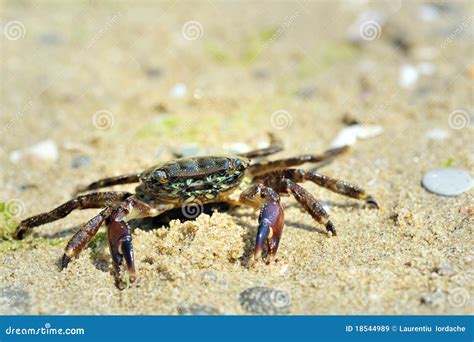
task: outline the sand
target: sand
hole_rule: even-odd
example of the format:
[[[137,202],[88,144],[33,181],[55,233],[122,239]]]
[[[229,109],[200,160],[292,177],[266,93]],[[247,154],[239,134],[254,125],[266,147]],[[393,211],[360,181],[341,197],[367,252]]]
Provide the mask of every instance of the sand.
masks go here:
[[[60,273],[59,261],[67,240],[82,222],[95,215],[95,210],[84,210],[37,229],[25,241],[0,241],[0,314],[178,314],[179,306],[208,305],[223,314],[247,314],[239,303],[239,293],[250,287],[265,286],[286,291],[291,299],[291,314],[473,314],[473,219],[465,209],[473,206],[473,190],[455,197],[441,197],[425,191],[419,183],[424,173],[448,164],[473,172],[473,127],[467,123],[457,128],[449,118],[454,111],[462,111],[472,123],[473,91],[472,36],[473,3],[456,1],[442,4],[435,19],[420,20],[421,3],[413,1],[362,4],[350,2],[213,3],[133,2],[90,4],[11,2],[4,3],[0,13],[5,22],[21,21],[24,35],[16,40],[2,39],[2,113],[0,117],[0,202],[15,199],[21,208],[18,220],[45,211],[70,199],[76,187],[103,177],[142,170],[151,165],[173,158],[173,152],[191,146],[205,152],[226,152],[231,144],[242,143],[254,148],[266,143],[266,132],[272,131],[284,141],[286,149],[276,157],[324,151],[344,125],[343,117],[348,114],[359,122],[384,127],[381,135],[357,142],[349,152],[318,171],[363,187],[379,201],[380,210],[369,209],[363,204],[309,184],[303,185],[327,206],[339,236],[331,237],[290,197],[283,198],[287,220],[276,263],[251,262],[258,215],[249,208],[234,208],[183,223],[173,220],[169,227],[149,229],[150,221],[137,222],[133,237],[139,281],[122,291],[115,286],[109,252],[104,243],[86,249]],[[378,10],[387,17],[380,36],[355,45],[347,41],[347,32],[359,14],[370,9]],[[55,162],[28,155],[13,164],[9,154],[49,139],[59,148]],[[407,89],[398,84],[401,65],[419,66],[425,62],[425,71]],[[88,155],[91,164],[72,169],[73,158]],[[432,139],[426,134],[436,128],[448,133],[444,139]],[[196,33],[183,34],[183,24],[197,20]],[[272,112],[284,110],[283,122],[272,121]],[[114,187],[133,191],[133,186]]]

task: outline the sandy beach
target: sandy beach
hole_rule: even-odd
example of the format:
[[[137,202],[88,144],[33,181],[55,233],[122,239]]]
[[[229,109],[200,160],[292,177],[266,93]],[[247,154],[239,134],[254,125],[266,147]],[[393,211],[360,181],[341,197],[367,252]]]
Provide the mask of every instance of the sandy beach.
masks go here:
[[[0,217],[0,314],[253,314],[242,302],[243,291],[259,286],[274,289],[279,297],[272,304],[283,313],[303,315],[430,314],[473,314],[474,277],[473,266],[473,188],[453,197],[435,195],[420,186],[425,173],[448,166],[462,169],[474,176],[473,48],[472,44],[474,7],[469,1],[427,3],[407,0],[364,2],[353,1],[245,2],[111,2],[67,4],[53,1],[43,3],[4,1],[0,9],[3,31],[1,47],[0,202],[4,204]],[[317,171],[359,186],[375,197],[381,208],[377,210],[307,182],[302,185],[324,204],[339,234],[331,238],[291,196],[282,198],[286,223],[275,263],[251,262],[259,216],[252,208],[234,207],[185,222],[173,219],[167,228],[151,219],[135,220],[133,236],[139,280],[125,289],[116,288],[104,226],[90,245],[61,272],[59,266],[66,243],[81,224],[95,215],[97,210],[76,211],[63,219],[34,229],[24,241],[13,240],[14,222],[52,209],[72,198],[76,188],[101,178],[139,171],[181,155],[233,153],[265,146],[271,131],[283,141],[286,149],[271,159],[325,151],[351,122],[381,128],[379,133],[353,143],[348,152]],[[374,33],[363,33],[359,23],[372,22]],[[133,184],[111,188],[134,191]],[[9,214],[4,205],[14,203],[15,209]]]

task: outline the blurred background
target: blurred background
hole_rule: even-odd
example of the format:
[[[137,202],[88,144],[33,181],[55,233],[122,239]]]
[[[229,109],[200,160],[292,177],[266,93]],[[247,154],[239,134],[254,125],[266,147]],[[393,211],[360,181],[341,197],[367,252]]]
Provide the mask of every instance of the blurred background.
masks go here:
[[[358,0],[328,1],[32,1],[1,1],[0,202],[14,201],[16,220],[50,209],[69,199],[76,186],[109,176],[138,171],[171,158],[201,154],[242,152],[268,144],[267,132],[278,134],[287,148],[280,156],[320,152],[339,142],[352,144],[361,137],[349,154],[326,168],[327,173],[363,186],[383,204],[380,213],[343,205],[351,201],[310,185],[309,189],[323,201],[341,230],[337,251],[335,243],[315,242],[326,237],[313,231],[287,228],[279,251],[292,270],[289,275],[239,268],[239,279],[231,280],[236,268],[227,268],[228,259],[219,261],[229,285],[230,296],[237,297],[241,283],[277,282],[294,298],[291,313],[455,313],[471,311],[472,267],[467,244],[473,227],[465,227],[453,237],[451,228],[461,221],[472,206],[472,191],[451,199],[430,194],[420,186],[422,174],[445,165],[472,171],[474,163],[473,120],[473,38],[474,6],[472,1]],[[24,312],[61,312],[61,302],[76,307],[69,312],[90,312],[62,292],[46,303],[37,296],[39,279],[27,273],[14,279],[29,298]],[[106,305],[88,304],[90,311],[98,313],[144,312],[115,291],[110,273],[97,270],[87,258],[82,265],[85,274],[104,273]],[[156,300],[147,308],[153,313],[175,313],[175,304],[183,299],[167,287],[189,290],[186,284],[156,285]],[[4,260],[26,267],[28,251],[6,237],[0,252]],[[41,229],[44,238],[92,216],[82,211],[63,223],[57,222]],[[236,302],[202,293],[203,297],[220,303],[220,313],[245,313]],[[318,226],[294,204],[287,215],[292,225]],[[46,243],[34,258],[48,254],[59,257],[65,241],[63,235],[57,244]],[[463,288],[463,305],[453,307],[448,300],[452,289]],[[456,273],[432,278],[432,271],[446,264]],[[313,260],[297,261],[301,246],[306,246]],[[368,277],[363,287],[350,287],[362,276]],[[349,134],[344,129],[357,123],[365,126]],[[248,228],[255,230],[255,217],[249,212]],[[379,273],[375,274],[363,266],[382,261],[371,268]],[[251,244],[254,238],[250,234],[242,239]],[[248,257],[238,249],[237,257]],[[235,240],[243,242],[237,230]],[[342,262],[339,269],[331,260]],[[333,290],[322,285],[333,284]]]

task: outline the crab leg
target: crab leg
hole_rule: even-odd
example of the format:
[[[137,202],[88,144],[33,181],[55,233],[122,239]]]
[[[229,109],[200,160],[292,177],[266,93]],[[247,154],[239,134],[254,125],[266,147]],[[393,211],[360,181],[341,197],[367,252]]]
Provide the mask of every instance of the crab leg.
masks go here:
[[[270,140],[270,146],[261,149],[250,151],[246,153],[239,154],[240,156],[248,158],[252,158],[268,156],[269,155],[274,154],[283,150],[283,145],[280,139],[279,139],[274,135],[271,133],[269,134]]]
[[[366,201],[370,205],[378,209],[379,207],[375,199],[364,190],[345,181],[339,180],[314,172],[307,171],[299,169],[287,169],[285,170],[279,170],[268,173],[257,178],[257,179],[262,179],[267,186],[274,187],[278,187],[282,179],[287,179],[298,183],[306,181],[310,181],[320,186],[339,194],[349,197]]]
[[[305,189],[299,185],[290,181],[288,185],[289,189],[296,199],[313,218],[319,223],[325,226],[327,231],[331,232],[333,236],[337,235],[336,230],[333,224],[329,219],[329,216],[322,206],[317,200],[314,196]]]
[[[92,183],[87,186],[78,187],[76,190],[76,193],[84,192],[97,189],[111,186],[115,185],[135,183],[139,182],[139,173],[132,173],[134,174],[129,174],[113,177],[102,179]]]
[[[284,225],[284,212],[282,207],[281,207],[279,195],[272,189],[261,184],[257,184],[242,192],[240,199],[241,202],[256,208],[260,208],[259,221],[259,225],[257,233],[256,244],[254,252],[254,258],[256,259],[260,258],[263,250],[263,246],[266,241],[268,249],[268,256],[266,262],[268,263],[276,256]]]
[[[66,216],[76,209],[102,208],[122,201],[133,194],[126,192],[96,192],[77,197],[46,213],[40,214],[26,219],[22,221],[17,228],[15,235],[17,239],[22,239],[30,228],[36,227],[65,217]]]
[[[112,207],[107,207],[96,216],[83,225],[79,231],[75,233],[68,243],[65,249],[61,264],[62,268],[66,268],[70,260],[81,252],[91,239],[97,232],[104,221],[110,214],[112,211]]]
[[[315,163],[327,160],[345,152],[348,150],[348,146],[343,146],[345,147],[336,148],[325,151],[322,155],[302,155],[300,156],[272,161],[266,161],[260,162],[250,166],[249,167],[247,172],[252,176],[256,176],[264,174],[272,171],[281,169],[285,169],[289,167],[301,165],[305,163]]]
[[[132,219],[146,217],[154,217],[172,208],[172,204],[164,204],[153,207],[133,196],[128,198],[114,209],[108,219],[108,240],[114,266],[117,276],[120,276],[122,261],[125,260],[130,281],[133,282],[136,278],[136,272],[134,260],[134,255],[132,241],[131,229],[127,221]]]

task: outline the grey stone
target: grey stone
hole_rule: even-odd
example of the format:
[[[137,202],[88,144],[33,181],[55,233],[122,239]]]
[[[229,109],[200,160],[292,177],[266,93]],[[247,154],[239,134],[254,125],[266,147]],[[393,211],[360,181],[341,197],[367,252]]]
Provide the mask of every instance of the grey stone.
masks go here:
[[[89,156],[87,155],[84,155],[76,157],[71,161],[71,167],[77,169],[75,168],[79,168],[90,165],[92,160],[93,159]]]
[[[266,287],[255,287],[244,290],[240,295],[239,300],[242,308],[251,313],[266,315],[289,314],[291,310],[291,299],[288,293],[284,291]]]
[[[438,195],[447,196],[455,196],[467,191],[474,185],[474,180],[467,171],[455,168],[445,168],[429,172],[422,177],[422,185],[427,190]]]
[[[182,305],[177,308],[179,314],[182,315],[220,315],[221,313],[215,308],[210,306],[199,304],[193,304],[189,305]]]
[[[26,314],[29,312],[30,302],[30,297],[29,293],[21,288],[13,286],[7,286],[0,288],[0,314],[4,315],[19,314]]]

